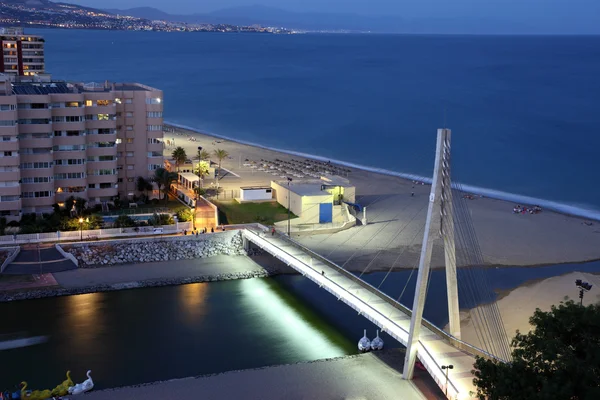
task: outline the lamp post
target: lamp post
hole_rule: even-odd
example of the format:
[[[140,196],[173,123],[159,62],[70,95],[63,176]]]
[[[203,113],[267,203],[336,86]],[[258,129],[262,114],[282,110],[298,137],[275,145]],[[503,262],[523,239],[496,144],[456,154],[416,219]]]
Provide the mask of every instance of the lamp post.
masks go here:
[[[290,224],[291,214],[290,210],[291,204],[291,197],[290,184],[292,180],[292,178],[288,177],[287,176],[288,190],[287,196],[288,194],[288,227],[287,231],[288,237],[292,237],[290,235]]]
[[[445,388],[445,395],[447,398],[448,386],[448,371],[454,368],[453,365],[449,364],[451,365],[443,365],[441,366],[442,370],[445,370],[446,383]]]
[[[578,278],[575,282],[577,287],[580,289],[579,295],[580,301],[580,305],[582,305],[583,297],[584,297],[584,293],[588,291],[592,288],[593,285],[592,285],[587,282],[582,282],[582,280]]]
[[[79,219],[80,229],[80,241],[82,241],[82,230],[84,219],[80,217]]]

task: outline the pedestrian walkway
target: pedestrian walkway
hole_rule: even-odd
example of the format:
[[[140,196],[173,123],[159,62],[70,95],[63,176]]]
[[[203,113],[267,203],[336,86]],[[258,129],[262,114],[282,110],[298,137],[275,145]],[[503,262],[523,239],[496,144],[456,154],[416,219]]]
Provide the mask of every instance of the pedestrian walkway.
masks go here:
[[[13,262],[8,265],[3,273],[11,275],[24,275],[37,274],[39,275],[76,269],[77,267],[72,261],[66,258],[52,245],[23,245],[18,255]]]

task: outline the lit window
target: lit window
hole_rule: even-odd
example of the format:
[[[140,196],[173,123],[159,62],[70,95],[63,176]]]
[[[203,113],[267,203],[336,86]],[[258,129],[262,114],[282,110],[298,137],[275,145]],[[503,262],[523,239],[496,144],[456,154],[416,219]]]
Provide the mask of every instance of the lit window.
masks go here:
[[[121,104],[122,103],[120,98],[115,98],[114,102],[117,104]]]
[[[97,105],[100,106],[106,106],[110,105],[110,101],[108,100],[97,100]]]
[[[126,143],[130,144],[133,143],[134,139],[132,138],[127,138],[126,141]]]
[[[93,101],[91,100],[86,100],[85,103],[86,106],[93,106]]]

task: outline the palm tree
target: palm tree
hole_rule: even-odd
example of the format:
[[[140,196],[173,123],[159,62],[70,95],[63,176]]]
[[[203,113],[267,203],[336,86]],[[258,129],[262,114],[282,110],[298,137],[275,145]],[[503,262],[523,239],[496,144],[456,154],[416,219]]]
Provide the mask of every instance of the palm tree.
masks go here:
[[[197,154],[198,160],[201,161],[207,160],[210,158],[210,154],[208,151],[204,150],[199,150]]]
[[[218,164],[218,168],[216,176],[217,185],[217,189],[219,186],[219,177],[221,169],[221,164],[223,159],[227,158],[230,154],[226,151],[221,149],[214,149],[214,154],[217,158],[219,160]]]
[[[166,204],[168,200],[168,193],[170,186],[173,181],[176,181],[178,176],[177,173],[170,172],[163,168],[159,168],[155,170],[155,174],[152,180],[158,184],[159,190],[163,191],[164,195],[165,203]]]
[[[200,177],[200,187],[203,187],[203,178],[209,174],[209,170],[208,163],[205,161],[199,161],[198,165],[196,167],[194,172]]]
[[[148,197],[147,191],[152,190],[152,184],[150,180],[143,177],[139,176],[136,183],[137,189],[140,192],[144,193],[146,196],[147,199]]]
[[[178,147],[172,151],[172,158],[173,158],[176,164],[177,168],[177,172],[179,172],[179,166],[185,163],[187,159],[187,156],[185,151],[182,147]]]

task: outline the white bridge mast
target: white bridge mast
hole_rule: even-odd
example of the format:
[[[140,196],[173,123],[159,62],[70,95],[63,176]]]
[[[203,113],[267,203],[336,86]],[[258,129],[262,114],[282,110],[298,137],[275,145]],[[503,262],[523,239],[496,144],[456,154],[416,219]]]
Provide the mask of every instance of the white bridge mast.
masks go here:
[[[404,379],[412,379],[417,355],[417,350],[428,283],[433,244],[435,238],[435,228],[439,225],[439,233],[443,238],[444,245],[449,317],[449,329],[452,336],[460,339],[460,322],[458,300],[456,268],[456,262],[450,169],[450,148],[451,131],[447,129],[438,129],[435,162],[428,209],[422,247],[420,256],[419,267],[412,310],[411,321],[405,359],[403,374]]]

